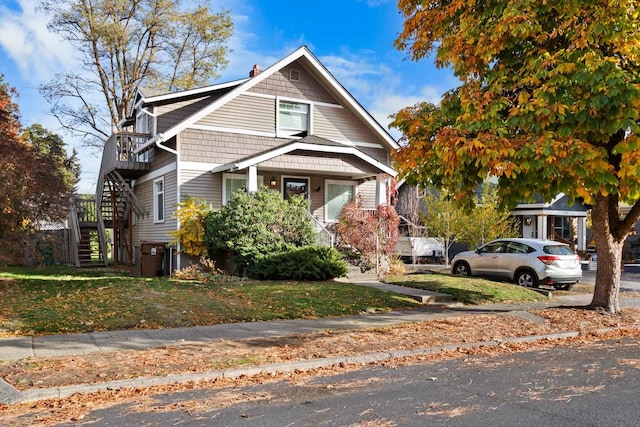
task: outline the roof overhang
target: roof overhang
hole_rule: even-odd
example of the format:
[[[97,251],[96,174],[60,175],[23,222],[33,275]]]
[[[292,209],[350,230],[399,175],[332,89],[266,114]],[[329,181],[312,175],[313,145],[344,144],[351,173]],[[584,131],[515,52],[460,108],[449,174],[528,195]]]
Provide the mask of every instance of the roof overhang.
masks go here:
[[[323,153],[351,155],[356,157],[377,169],[380,172],[395,177],[398,173],[392,168],[366,154],[354,147],[345,146],[323,145],[301,142],[294,142],[273,149],[235,162],[222,165],[212,169],[210,173],[215,173],[242,170],[247,168],[289,153],[296,151],[302,151]]]

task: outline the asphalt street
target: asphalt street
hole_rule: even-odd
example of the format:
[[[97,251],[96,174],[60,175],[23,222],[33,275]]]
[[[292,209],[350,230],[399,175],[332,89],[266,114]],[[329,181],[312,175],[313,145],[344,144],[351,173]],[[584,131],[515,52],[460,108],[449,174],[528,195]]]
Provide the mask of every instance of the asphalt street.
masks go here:
[[[494,357],[470,356],[464,359],[379,366],[323,377],[302,375],[293,382],[280,381],[241,387],[234,387],[157,395],[94,411],[83,418],[82,424],[95,426],[150,425],[213,426],[259,426],[263,427],[304,426],[427,426],[435,425],[462,426],[637,426],[640,415],[636,386],[640,380],[640,343],[636,338],[617,341],[606,341],[588,344],[552,347],[543,350],[502,354]]]
[[[640,292],[640,273],[622,272],[621,276],[620,287],[621,291],[631,291]],[[582,282],[587,283],[594,284],[595,282],[596,271],[585,270],[583,273],[583,278]]]

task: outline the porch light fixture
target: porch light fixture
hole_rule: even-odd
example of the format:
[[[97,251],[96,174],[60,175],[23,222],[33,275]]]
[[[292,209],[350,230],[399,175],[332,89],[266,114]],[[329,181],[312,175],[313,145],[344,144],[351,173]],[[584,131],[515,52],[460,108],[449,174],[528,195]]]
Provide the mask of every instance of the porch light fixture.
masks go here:
[[[318,186],[314,188],[315,192],[320,192],[321,190],[321,186]]]
[[[277,184],[277,182],[275,176],[272,176],[271,180],[270,181],[270,185],[271,187],[275,187]]]

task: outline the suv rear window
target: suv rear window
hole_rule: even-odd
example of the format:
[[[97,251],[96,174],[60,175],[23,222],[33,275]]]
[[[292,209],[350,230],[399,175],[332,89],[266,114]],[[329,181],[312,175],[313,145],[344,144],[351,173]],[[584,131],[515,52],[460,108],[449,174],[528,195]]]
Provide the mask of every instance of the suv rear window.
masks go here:
[[[543,251],[548,254],[553,255],[574,255],[574,253],[568,246],[562,245],[548,245],[543,247]]]

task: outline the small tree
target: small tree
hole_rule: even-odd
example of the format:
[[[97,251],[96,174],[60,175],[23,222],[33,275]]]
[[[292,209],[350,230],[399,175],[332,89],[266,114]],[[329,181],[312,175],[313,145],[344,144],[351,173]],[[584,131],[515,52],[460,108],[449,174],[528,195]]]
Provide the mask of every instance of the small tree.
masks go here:
[[[453,244],[461,237],[469,223],[469,217],[462,208],[451,199],[446,192],[430,192],[423,198],[427,208],[422,220],[429,232],[429,235],[437,240],[442,244],[445,254],[445,265],[449,266],[449,250]]]
[[[247,272],[252,265],[266,255],[287,249],[289,247],[298,247],[311,245],[315,240],[315,232],[307,211],[308,202],[300,196],[283,200],[279,193],[264,188],[255,193],[248,193],[242,190],[235,193],[234,198],[219,210],[210,212],[205,220],[205,237],[204,242],[210,256],[223,251],[229,251],[237,265],[243,272]]]
[[[388,205],[379,205],[375,211],[364,210],[359,199],[344,206],[341,212],[337,228],[340,244],[343,248],[351,250],[361,257],[364,262],[363,270],[374,266],[380,266],[380,260],[386,267],[388,264],[388,258],[396,245],[398,233],[399,218],[394,208]],[[386,271],[387,267],[382,269]]]
[[[459,240],[469,244],[470,248],[475,248],[484,244],[487,242],[500,237],[516,237],[518,234],[518,224],[516,218],[512,216],[509,210],[499,205],[499,199],[494,186],[488,183],[484,183],[482,191],[482,194],[478,202],[468,215],[468,220],[465,226],[462,230]]]
[[[179,227],[177,230],[171,232],[170,234],[174,239],[173,243],[179,243],[181,252],[200,258],[207,256],[207,249],[204,243],[205,229],[204,225],[205,220],[212,210],[211,206],[205,200],[192,198],[187,196],[182,202],[178,204],[178,208],[173,216],[178,219]]]

